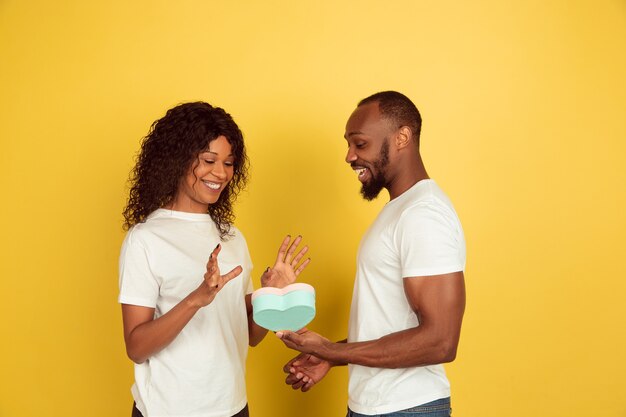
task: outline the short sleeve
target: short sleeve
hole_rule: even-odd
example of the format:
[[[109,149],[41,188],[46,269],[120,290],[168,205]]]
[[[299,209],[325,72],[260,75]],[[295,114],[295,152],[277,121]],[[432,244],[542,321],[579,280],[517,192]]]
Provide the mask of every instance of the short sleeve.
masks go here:
[[[424,202],[411,207],[404,211],[396,229],[395,242],[400,258],[402,277],[408,277],[440,275],[464,270],[465,264],[465,244],[462,230],[456,213],[443,205],[431,202]]]
[[[122,245],[119,263],[119,281],[120,291],[118,301],[123,304],[128,304],[154,308],[156,307],[159,291],[159,284],[151,269],[148,254],[145,248],[136,237],[131,230],[127,235]]]

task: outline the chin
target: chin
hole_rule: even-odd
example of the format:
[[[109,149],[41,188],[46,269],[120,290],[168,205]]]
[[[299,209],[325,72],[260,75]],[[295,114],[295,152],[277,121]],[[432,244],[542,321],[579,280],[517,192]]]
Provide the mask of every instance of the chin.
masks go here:
[[[363,185],[361,188],[360,192],[363,198],[368,201],[371,201],[377,198],[384,187],[380,187],[376,186],[377,187]]]

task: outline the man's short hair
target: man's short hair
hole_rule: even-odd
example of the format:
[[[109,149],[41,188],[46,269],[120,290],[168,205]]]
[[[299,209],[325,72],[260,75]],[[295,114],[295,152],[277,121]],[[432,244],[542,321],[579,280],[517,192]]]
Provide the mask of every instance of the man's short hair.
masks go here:
[[[378,102],[381,116],[393,122],[397,129],[405,125],[410,128],[417,144],[419,145],[419,140],[422,122],[420,113],[414,103],[407,96],[395,91],[382,91],[374,94],[360,101],[358,106],[374,102]]]

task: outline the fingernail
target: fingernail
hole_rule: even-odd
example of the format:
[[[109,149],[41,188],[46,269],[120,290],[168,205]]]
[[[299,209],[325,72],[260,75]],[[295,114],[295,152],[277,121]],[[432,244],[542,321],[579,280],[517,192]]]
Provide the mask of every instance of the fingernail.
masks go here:
[[[265,271],[267,273],[269,271],[270,267],[268,266]]]
[[[277,332],[275,333],[277,337],[282,338],[283,334],[283,333],[279,331],[280,332]]]
[[[220,243],[218,243],[215,248],[214,250],[218,248],[220,245]]]

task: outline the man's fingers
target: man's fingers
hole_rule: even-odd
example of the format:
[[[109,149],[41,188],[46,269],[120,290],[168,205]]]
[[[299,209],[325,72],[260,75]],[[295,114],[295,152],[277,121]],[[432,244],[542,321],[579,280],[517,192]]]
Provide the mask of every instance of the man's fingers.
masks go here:
[[[280,338],[285,344],[290,347],[294,347],[298,345],[298,341],[301,337],[299,335],[290,331],[277,331],[276,336]]]
[[[315,383],[313,379],[300,373],[297,375],[291,374],[286,378],[285,383],[291,385],[292,389],[296,390],[300,389],[302,392],[306,392],[312,388]]]
[[[308,391],[314,386],[315,382],[313,379],[309,379],[309,381],[305,383],[303,387],[301,389],[302,392],[306,392]]]
[[[292,385],[292,389],[297,390],[302,388],[305,384],[306,383],[302,380],[299,380],[293,384],[290,385]]]
[[[286,384],[291,385],[294,390],[296,390],[300,389],[304,386],[311,381],[311,379],[305,375],[301,373],[296,373],[298,374],[290,373],[285,380]]]
[[[285,382],[287,384],[292,385],[301,381],[301,378],[298,378],[295,374],[291,373],[286,377]]]
[[[293,358],[284,365],[283,370],[286,373],[295,373],[295,369],[301,365],[303,356],[304,354],[300,353],[299,355]]]

